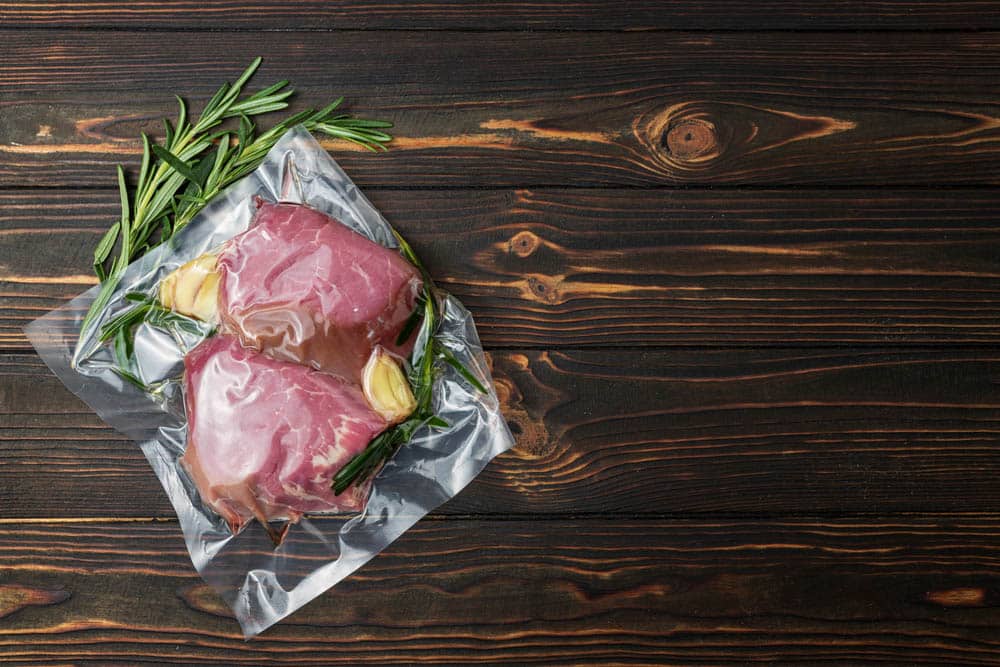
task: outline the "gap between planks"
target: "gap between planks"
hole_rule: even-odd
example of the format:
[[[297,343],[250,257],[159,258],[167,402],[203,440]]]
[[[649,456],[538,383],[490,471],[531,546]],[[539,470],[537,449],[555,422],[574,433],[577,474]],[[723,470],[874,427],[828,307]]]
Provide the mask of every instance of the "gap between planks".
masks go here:
[[[977,191],[998,190],[997,184],[981,183],[918,183],[901,185],[889,183],[852,184],[848,183],[785,184],[741,183],[629,184],[582,184],[564,183],[507,185],[467,185],[459,186],[437,185],[389,185],[383,184],[367,185],[359,189],[364,191],[403,192],[490,192],[495,193],[523,190],[538,191],[584,191],[605,192],[624,191],[650,192],[695,191],[751,192],[850,191],[936,192],[957,191]],[[57,185],[7,185],[0,182],[0,192],[53,192],[70,190],[84,192],[119,192],[115,185],[80,184],[67,186]]]
[[[718,521],[737,522],[770,521],[819,522],[832,520],[843,521],[866,521],[915,519],[926,520],[970,520],[975,519],[1000,520],[1000,512],[817,512],[813,511],[804,513],[784,512],[743,513],[737,512],[628,513],[615,512],[609,513],[596,512],[565,514],[552,513],[538,514],[512,513],[504,515],[486,514],[428,514],[419,522],[435,522],[478,521],[486,523],[519,522],[555,522],[578,521],[663,522]],[[155,517],[32,517],[0,519],[0,525],[31,525],[60,524],[73,525],[114,523],[119,524],[178,523],[176,516]],[[314,521],[332,518],[320,515],[305,515],[309,519]]]

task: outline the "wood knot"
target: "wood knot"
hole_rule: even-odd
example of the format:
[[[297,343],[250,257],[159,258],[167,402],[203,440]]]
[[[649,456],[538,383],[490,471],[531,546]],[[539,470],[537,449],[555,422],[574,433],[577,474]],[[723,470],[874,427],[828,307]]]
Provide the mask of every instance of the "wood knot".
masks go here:
[[[515,411],[507,416],[508,425],[515,439],[515,452],[525,459],[536,459],[548,456],[556,450],[556,444],[546,430],[544,423],[533,419],[525,411]]]
[[[533,298],[538,301],[543,301],[547,303],[558,303],[559,297],[556,283],[551,278],[536,275],[527,277],[527,285]]]
[[[730,125],[725,120],[726,116],[720,114],[718,106],[702,102],[685,102],[654,111],[637,119],[633,127],[637,139],[648,148],[655,162],[672,173],[683,173],[707,168],[721,157],[727,148],[732,134]]]
[[[541,241],[538,236],[531,232],[526,230],[518,233],[511,238],[508,244],[509,251],[522,258],[527,257],[533,253],[539,246]]]
[[[693,162],[712,159],[719,154],[719,143],[715,124],[710,120],[703,118],[688,118],[673,122],[667,129],[663,139],[663,143],[668,153],[678,160]]]
[[[515,452],[524,459],[537,459],[551,454],[556,446],[556,441],[549,434],[543,417],[533,414],[534,410],[526,401],[534,397],[525,397],[520,388],[517,378],[528,387],[533,384],[530,359],[524,355],[514,353],[506,356],[494,376],[494,383],[502,412],[515,439]]]
[[[670,177],[697,180],[706,172],[722,180],[739,179],[762,160],[772,160],[771,151],[784,150],[801,142],[824,140],[836,134],[854,129],[857,124],[851,120],[812,113],[799,109],[780,109],[719,100],[691,100],[649,110],[634,121],[632,127],[636,138],[650,153],[651,167]]]

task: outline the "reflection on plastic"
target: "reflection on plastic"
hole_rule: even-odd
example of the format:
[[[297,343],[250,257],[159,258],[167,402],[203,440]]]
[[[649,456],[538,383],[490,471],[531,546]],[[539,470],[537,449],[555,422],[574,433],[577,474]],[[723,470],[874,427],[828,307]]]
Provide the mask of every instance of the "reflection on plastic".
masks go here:
[[[306,364],[357,381],[375,345],[393,346],[412,310],[423,284],[418,271],[398,253],[383,247],[341,225],[331,224],[328,217],[310,207],[260,202],[251,228],[225,245],[219,255],[221,313],[224,329],[242,337],[244,343],[279,359]],[[412,349],[412,339],[398,351],[407,355]]]
[[[356,485],[336,497],[331,486],[334,475],[386,427],[386,421],[367,404],[360,388],[336,376],[300,364],[277,360],[242,345],[234,335],[217,334],[199,345],[185,357],[184,389],[189,443],[181,462],[196,484],[202,498],[237,532],[253,517],[267,525],[273,521],[298,520],[303,512],[360,511],[363,507],[369,486]],[[280,528],[274,527],[273,541],[280,543]]]
[[[391,228],[334,161],[302,127],[289,131],[273,148],[259,169],[215,198],[175,239],[131,264],[107,311],[77,343],[81,321],[98,289],[92,289],[30,324],[25,332],[51,370],[110,425],[138,442],[176,509],[191,558],[200,575],[228,602],[248,639],[282,619],[355,571],[429,512],[462,490],[494,457],[513,446],[513,438],[500,413],[495,393],[484,395],[468,385],[450,366],[442,363],[435,387],[435,409],[450,426],[443,429],[423,429],[388,462],[374,481],[366,507],[360,514],[338,516],[314,523],[305,518],[291,528],[281,545],[275,548],[266,528],[254,520],[235,536],[226,521],[202,499],[180,461],[187,443],[187,425],[181,379],[184,355],[201,341],[195,336],[171,335],[143,324],[136,331],[135,351],[138,376],[154,390],[148,395],[113,373],[113,353],[96,339],[100,325],[128,306],[123,296],[128,292],[154,293],[159,282],[173,270],[247,229],[254,213],[254,198],[308,204],[385,247],[396,248]],[[455,298],[441,293],[442,313],[439,333],[458,360],[481,378],[490,379],[472,317]],[[286,173],[293,173],[295,187],[283,189]],[[421,349],[426,332],[421,330],[416,345]]]

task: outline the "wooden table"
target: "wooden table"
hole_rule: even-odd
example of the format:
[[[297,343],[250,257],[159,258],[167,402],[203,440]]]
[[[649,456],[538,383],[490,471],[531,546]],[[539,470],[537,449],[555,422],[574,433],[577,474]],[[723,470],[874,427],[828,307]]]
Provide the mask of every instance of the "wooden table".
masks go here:
[[[505,662],[510,664],[735,663],[767,662],[1000,664],[1000,227],[1000,32],[998,2],[603,1],[473,2],[162,2],[0,0],[0,660],[27,663],[331,664]],[[299,88],[299,107],[346,94],[352,111],[396,122],[393,150],[375,157],[332,142],[327,146],[477,318],[518,447],[495,461],[476,482],[337,588],[251,643],[191,567],[169,504],[137,447],[108,429],[43,368],[20,331],[26,323],[91,285],[91,250],[116,213],[113,164],[137,165],[140,130],[155,130],[180,91],[197,107],[256,55],[265,56],[259,84],[287,77]]]

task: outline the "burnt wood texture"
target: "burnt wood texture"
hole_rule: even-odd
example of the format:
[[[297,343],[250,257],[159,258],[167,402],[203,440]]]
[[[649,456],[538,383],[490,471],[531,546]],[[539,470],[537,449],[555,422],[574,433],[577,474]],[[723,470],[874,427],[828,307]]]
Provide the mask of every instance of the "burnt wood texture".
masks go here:
[[[116,162],[137,166],[141,152],[140,130],[162,131],[158,120],[174,106],[172,91],[185,90],[193,105],[207,103],[225,72],[237,72],[257,54],[267,59],[261,80],[293,79],[304,100],[320,106],[333,95],[349,95],[352,109],[396,122],[397,142],[386,156],[346,150],[337,156],[361,186],[456,187],[733,185],[887,185],[998,184],[1000,177],[998,110],[1000,33],[871,33],[487,32],[392,31],[380,39],[368,31],[336,33],[212,33],[212,52],[205,55],[203,32],[135,32],[69,31],[0,30],[8,62],[24,63],[0,79],[4,100],[0,178],[10,185],[105,186]]]
[[[0,659],[34,664],[103,662],[235,665],[250,664],[328,665],[387,664],[738,664],[788,662],[799,664],[997,664],[1000,648],[994,629],[998,623],[1000,524],[994,519],[962,515],[915,519],[843,520],[610,520],[422,521],[373,562],[273,630],[245,643],[227,609],[191,569],[179,530],[174,523],[130,522],[71,524],[19,524],[0,526],[0,554],[9,576],[0,586]]]
[[[473,0],[441,0],[433,2],[350,0],[293,0],[275,1],[217,0],[207,3],[188,0],[162,0],[158,2],[105,1],[53,2],[46,0],[0,0],[0,21],[9,27],[140,28],[154,27],[193,30],[388,30],[411,29],[436,30],[677,30],[734,30],[745,31],[850,29],[855,30],[900,30],[981,29],[1000,28],[1000,9],[990,0],[954,0],[947,2],[915,2],[907,0],[841,0],[833,4],[788,0],[633,0],[626,3],[603,0],[538,0],[528,3],[517,0],[484,3]]]
[[[0,662],[15,664],[805,664],[1000,665],[1000,228],[997,223],[1000,180],[1000,10],[994,2],[839,2],[683,0],[621,2],[235,2],[0,2]],[[464,491],[339,586],[248,644],[229,612],[192,569],[172,509],[137,446],[109,429],[49,373],[23,336],[22,326],[93,284],[90,253],[116,214],[115,164],[138,165],[141,130],[157,135],[178,91],[197,109],[256,54],[266,58],[258,82],[290,78],[299,91],[295,109],[347,95],[350,111],[396,122],[391,151],[374,156],[331,141],[329,149],[424,258],[441,285],[461,298],[476,317],[506,416],[519,441]]]
[[[806,350],[664,351],[498,351],[491,354],[497,389],[518,444],[514,451],[501,457],[441,513],[478,515],[611,513],[631,516],[707,512],[756,514],[988,511],[1000,502],[1000,464],[992,442],[1000,426],[1000,353],[959,350],[948,352]],[[173,511],[133,443],[115,435],[59,384],[33,356],[0,355],[0,395],[6,407],[0,418],[0,500],[6,517],[170,517]]]
[[[393,190],[372,188],[366,191],[373,203],[410,239],[442,285],[462,299],[474,312],[483,342],[490,348],[645,347],[705,345],[784,345],[996,343],[1000,338],[1000,268],[998,264],[997,189],[911,189],[579,189]],[[96,282],[91,270],[92,249],[116,215],[116,190],[0,190],[0,350],[30,351],[22,327]]]

